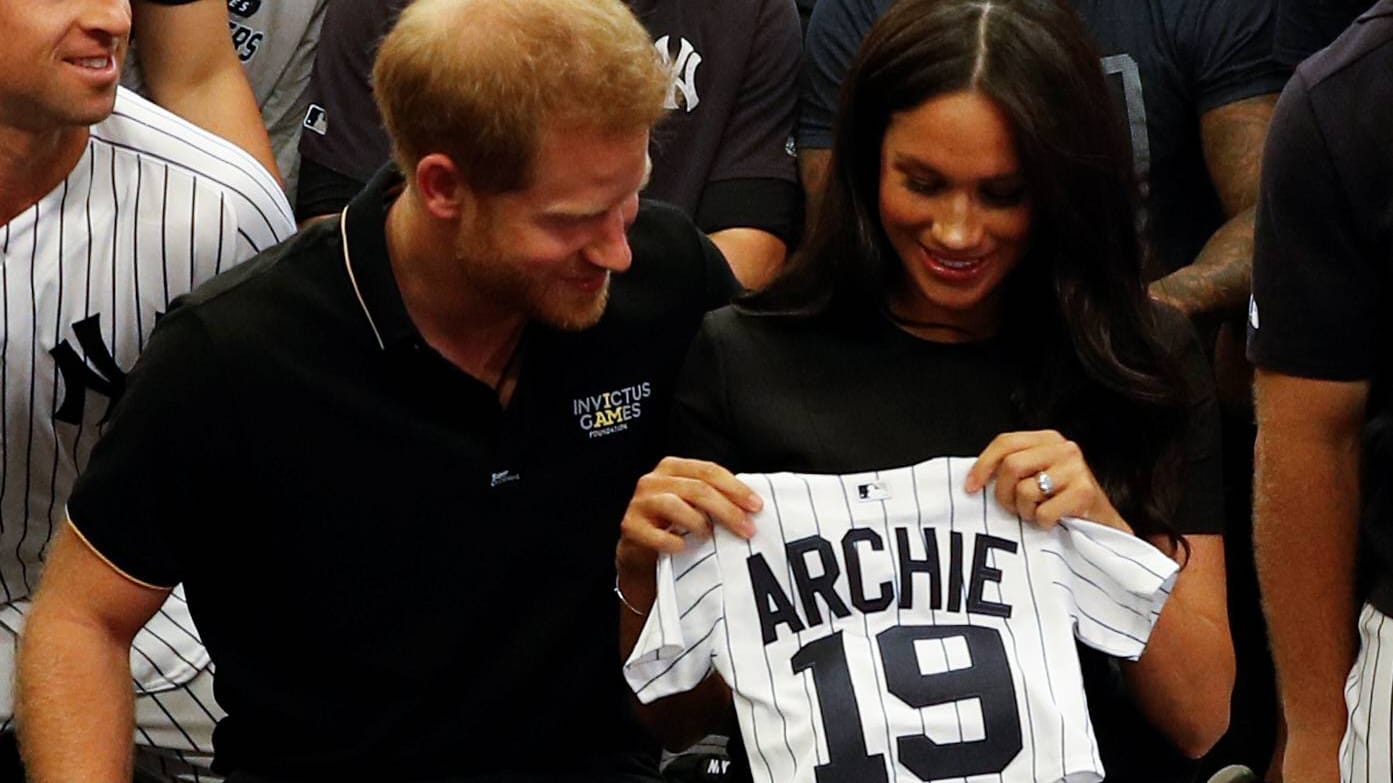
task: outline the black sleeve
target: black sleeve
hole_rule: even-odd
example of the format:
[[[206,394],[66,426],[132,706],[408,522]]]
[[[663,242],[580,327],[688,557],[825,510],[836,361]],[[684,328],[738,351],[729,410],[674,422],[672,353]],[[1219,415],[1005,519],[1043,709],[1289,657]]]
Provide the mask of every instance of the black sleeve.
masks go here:
[[[753,21],[756,28],[734,104],[723,129],[720,144],[706,179],[715,182],[735,179],[770,178],[797,183],[796,165],[789,143],[793,133],[798,101],[798,77],[802,55],[802,43],[796,7],[788,0],[766,0],[759,4],[759,13]]]
[[[694,219],[699,228],[708,234],[730,228],[752,228],[762,230],[772,234],[791,246],[796,238],[802,221],[801,203],[802,191],[794,182],[780,179],[734,179],[710,183],[703,191]]]
[[[1361,225],[1380,205],[1352,200],[1331,152],[1331,142],[1357,131],[1354,123],[1324,129],[1314,113],[1307,86],[1299,73],[1280,97],[1271,125],[1263,161],[1261,189],[1257,211],[1253,271],[1253,301],[1250,307],[1248,357],[1255,365],[1295,376],[1344,381],[1371,378],[1379,361],[1381,337],[1376,326],[1386,299],[1386,285],[1379,266],[1387,264],[1387,253],[1379,254],[1363,237],[1370,232]]]
[[[734,472],[741,471],[735,442],[730,434],[731,428],[725,397],[726,385],[714,334],[718,313],[707,315],[690,349],[678,379],[671,418],[668,453],[678,456],[712,461]]]
[[[826,149],[831,147],[833,124],[837,113],[841,84],[860,45],[882,9],[890,4],[888,0],[819,0],[812,13],[806,39],[804,72],[797,135],[798,148]]]
[[[229,449],[224,424],[232,414],[226,398],[229,381],[218,377],[216,356],[204,329],[192,312],[172,312],[156,327],[145,350],[128,376],[126,390],[114,406],[112,416],[68,502],[68,513],[75,527],[102,556],[120,570],[139,581],[158,586],[172,586],[183,580],[180,564],[179,528],[196,524],[203,509],[221,500],[202,491],[206,477],[222,474],[236,463],[219,449]]]
[[[298,221],[340,213],[365,185],[366,181],[343,174],[308,158],[301,158],[294,214]]]
[[[1280,92],[1287,78],[1289,70],[1277,61],[1272,50],[1274,0],[1196,0],[1188,4],[1178,32],[1178,40],[1190,63],[1194,102],[1198,114],[1242,99]]]

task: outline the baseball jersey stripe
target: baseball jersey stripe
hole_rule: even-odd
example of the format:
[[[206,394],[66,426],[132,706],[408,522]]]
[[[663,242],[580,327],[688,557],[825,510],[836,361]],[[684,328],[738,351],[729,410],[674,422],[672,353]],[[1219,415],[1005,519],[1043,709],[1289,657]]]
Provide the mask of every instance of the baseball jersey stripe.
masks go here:
[[[880,657],[873,647],[875,634],[871,632],[869,615],[862,613],[863,638],[868,650],[871,674],[876,685],[875,692],[879,705],[886,743],[886,753],[891,759],[895,759],[897,751],[890,729],[892,723],[885,704],[884,685],[885,675],[876,668]],[[847,481],[843,479],[837,483],[841,493],[841,499],[849,528],[856,528],[856,521],[847,487]],[[806,476],[800,478],[810,506],[816,509],[816,502],[813,489]],[[822,537],[823,531],[819,523],[815,528],[818,535]],[[883,513],[886,508],[882,502],[878,504]],[[829,606],[829,618],[833,615]]]
[[[1061,779],[1066,773],[1066,761],[1069,757],[1065,732],[1067,725],[1064,719],[1059,697],[1055,693],[1054,684],[1055,678],[1051,671],[1049,649],[1042,650],[1041,664],[1045,674],[1044,679],[1051,706],[1057,718],[1059,727],[1060,741],[1059,765]],[[1038,639],[1045,639],[1045,631],[1040,611],[1039,597],[1035,588],[1036,578],[1032,573],[1030,558],[1024,558],[1022,564],[1026,577],[1025,582],[1033,611]],[[1017,535],[1023,539],[1026,531],[1026,523],[1016,516]],[[988,490],[983,489],[984,496]]]
[[[763,655],[763,659],[768,679],[770,700],[778,717],[784,745],[793,767],[793,777],[797,777],[798,771],[798,759],[788,738],[788,724],[784,711],[779,708],[773,664],[766,649]],[[781,539],[785,536],[783,520],[778,498],[778,493],[774,491],[772,484],[769,484],[769,496],[774,499],[773,508]],[[792,580],[792,564],[785,560],[785,570]],[[814,514],[813,521],[816,526],[816,515]]]
[[[180,158],[157,147],[139,146],[108,140],[114,146],[151,156],[166,163],[190,170],[204,172],[207,180],[242,199],[250,209],[246,216],[255,215],[260,219],[247,229],[280,234],[280,226],[293,223],[293,214],[279,187],[253,158],[223,138],[204,132],[196,126],[167,114],[157,116],[132,110],[124,111],[117,109],[111,117],[126,120],[164,139],[160,140],[147,137],[143,141],[153,144],[163,143],[178,145]],[[203,139],[196,144],[190,135],[202,135]],[[134,108],[134,100],[128,100],[125,105]],[[147,108],[154,109],[153,104],[146,103]],[[128,99],[136,96],[127,93]]]
[[[952,492],[947,492],[948,504],[948,514],[950,542],[954,540],[952,536],[956,532],[957,518],[956,505]],[[957,718],[958,742],[963,741],[962,700],[957,700],[952,703]],[[959,582],[956,590],[953,589],[951,576],[948,589],[956,593],[959,607],[966,604],[964,586]],[[949,482],[951,482],[951,465],[945,465],[945,469]],[[945,659],[947,656],[946,642],[941,640],[937,643],[944,648]],[[944,485],[950,487],[951,483]],[[950,552],[950,558],[954,557]]]
[[[714,550],[693,563],[682,572],[678,574],[675,578],[680,580],[693,570],[709,562],[716,554]]]

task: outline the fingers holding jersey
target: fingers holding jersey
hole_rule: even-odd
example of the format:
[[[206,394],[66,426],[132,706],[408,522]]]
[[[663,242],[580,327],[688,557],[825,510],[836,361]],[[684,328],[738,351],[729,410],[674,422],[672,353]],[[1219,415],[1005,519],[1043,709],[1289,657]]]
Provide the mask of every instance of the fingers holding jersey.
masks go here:
[[[1004,433],[993,440],[978,458],[969,472],[965,485],[966,491],[977,492],[995,478],[994,494],[1003,507],[1014,510],[1023,519],[1044,527],[1051,527],[1067,516],[1087,519],[1131,532],[1130,528],[1114,508],[1089,467],[1079,446],[1053,430]]]
[[[750,515],[763,507],[760,498],[729,471],[711,462],[669,457],[662,460],[654,470],[640,478],[621,524],[621,551],[634,546],[651,553],[680,551],[684,546],[684,535],[710,536],[713,524],[720,524],[740,536],[748,537],[754,533]]]

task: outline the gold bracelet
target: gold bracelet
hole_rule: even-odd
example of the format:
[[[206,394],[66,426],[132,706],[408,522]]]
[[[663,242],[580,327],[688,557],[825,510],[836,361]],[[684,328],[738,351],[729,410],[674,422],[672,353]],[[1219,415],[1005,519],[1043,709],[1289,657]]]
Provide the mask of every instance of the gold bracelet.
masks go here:
[[[614,589],[615,594],[624,607],[635,614],[641,617],[646,617],[648,613],[640,610],[633,606],[620,589],[619,578],[618,574],[616,574]]]

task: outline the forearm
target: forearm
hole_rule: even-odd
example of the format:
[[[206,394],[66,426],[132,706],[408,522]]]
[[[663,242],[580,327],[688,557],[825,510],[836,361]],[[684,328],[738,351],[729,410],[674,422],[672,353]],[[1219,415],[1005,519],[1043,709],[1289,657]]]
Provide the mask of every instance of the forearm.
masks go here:
[[[203,128],[232,142],[250,154],[279,180],[281,176],[260,111],[250,87],[238,66],[236,71],[220,70],[197,79],[166,84],[158,88],[152,79],[149,85],[151,98],[166,109]]]
[[[1278,439],[1261,420],[1257,446],[1254,535],[1259,580],[1282,703],[1290,734],[1321,738],[1333,748],[1337,746],[1346,721],[1342,687],[1356,654],[1354,573],[1356,567],[1359,455],[1357,435],[1341,441]]]
[[[787,254],[787,248],[783,241],[766,231],[750,228],[731,228],[712,233],[708,236],[725,257],[737,279],[747,289],[754,290],[765,286],[781,269]]]
[[[1191,264],[1152,284],[1152,295],[1177,307],[1191,317],[1208,316],[1221,319],[1244,314],[1250,289],[1255,211],[1261,173],[1261,155],[1277,95],[1267,94],[1243,99],[1206,111],[1200,118],[1201,141],[1206,166],[1226,219],[1211,237]]]
[[[18,725],[22,752],[31,782],[38,783],[65,783],[69,781],[124,783],[131,780],[133,736],[132,691],[127,645],[99,629],[48,611],[40,601],[29,615],[20,647],[18,663]]]
[[[798,156],[799,174],[805,196],[805,234],[810,233],[816,220],[816,213],[826,186],[831,154],[829,149],[799,149]]]
[[[274,175],[280,176],[261,114],[229,35],[227,5],[219,0],[199,0],[186,4],[169,6],[141,1],[133,4],[133,28],[138,39],[140,63],[148,95],[160,105],[199,126],[233,142],[253,156]]]
[[[1152,283],[1150,289],[1153,297],[1177,307],[1189,317],[1204,316],[1227,318],[1244,315],[1251,286],[1255,210],[1250,206],[1223,224],[1208,241],[1194,262]]]
[[[1174,746],[1188,757],[1198,758],[1209,750],[1228,727],[1230,701],[1235,675],[1234,653],[1224,604],[1222,555],[1222,541],[1219,536],[1192,537],[1192,541],[1209,540],[1202,555],[1207,559],[1203,574],[1182,572],[1152,632],[1144,654],[1138,661],[1125,663],[1122,668],[1131,694],[1148,721],[1170,739]]]

